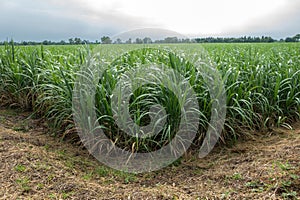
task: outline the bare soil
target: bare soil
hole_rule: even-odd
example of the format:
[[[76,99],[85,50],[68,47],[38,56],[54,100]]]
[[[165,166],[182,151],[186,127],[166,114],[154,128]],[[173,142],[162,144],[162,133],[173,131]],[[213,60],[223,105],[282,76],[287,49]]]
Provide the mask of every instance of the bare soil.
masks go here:
[[[250,133],[256,137],[239,141],[230,147],[218,147],[208,156],[203,159],[198,159],[196,154],[187,155],[178,162],[164,169],[154,172],[135,175],[117,171],[104,166],[92,157],[81,147],[62,141],[50,133],[43,121],[30,118],[30,113],[0,108],[0,199],[300,199],[300,122],[293,124],[293,130],[278,128],[262,133]]]

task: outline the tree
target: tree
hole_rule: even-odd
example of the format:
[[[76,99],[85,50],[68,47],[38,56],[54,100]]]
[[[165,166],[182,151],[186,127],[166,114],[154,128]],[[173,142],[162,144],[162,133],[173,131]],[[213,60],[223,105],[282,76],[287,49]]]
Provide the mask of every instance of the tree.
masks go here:
[[[76,37],[74,40],[75,44],[81,44],[81,39]]]
[[[24,45],[28,45],[28,42],[24,41],[22,41],[21,44]],[[1,45],[1,44],[0,43],[0,45]]]
[[[124,43],[129,44],[131,44],[132,43],[132,39],[130,38]]]
[[[253,41],[257,43],[261,41],[259,37],[254,37]]]
[[[294,36],[293,39],[297,42],[299,42],[300,40],[300,34],[298,34]]]
[[[52,42],[45,40],[41,43],[44,45],[48,45]]]
[[[122,40],[119,38],[117,38],[115,42],[117,44],[122,44]]]
[[[189,38],[185,38],[184,40],[183,38],[181,42],[184,43],[190,43],[191,42]]]
[[[106,36],[102,36],[104,37],[101,37],[101,43],[104,44],[111,44],[112,43],[112,39],[111,41],[110,37]]]
[[[74,42],[73,38],[70,38],[69,40],[69,44],[74,44]]]
[[[62,40],[58,43],[61,45],[65,45],[67,43],[63,40]]]
[[[152,39],[149,37],[145,37],[143,40],[144,45],[145,44],[149,44],[152,43]]]
[[[287,37],[285,40],[285,42],[296,42],[296,39],[295,38]]]
[[[143,40],[139,38],[136,38],[136,44],[142,44],[143,42]]]
[[[176,37],[168,37],[164,39],[164,42],[167,43],[177,43],[178,42],[178,38]]]
[[[275,40],[271,37],[262,36],[261,41],[262,42],[266,42],[271,43],[269,42],[274,42]]]
[[[198,43],[202,42],[201,41],[201,38],[195,38],[194,40]]]

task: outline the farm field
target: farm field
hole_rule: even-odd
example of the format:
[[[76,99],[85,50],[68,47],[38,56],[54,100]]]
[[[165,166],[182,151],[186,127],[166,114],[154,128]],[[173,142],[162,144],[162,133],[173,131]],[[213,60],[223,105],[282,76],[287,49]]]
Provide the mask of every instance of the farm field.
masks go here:
[[[297,198],[300,194],[299,187],[300,163],[299,156],[300,82],[300,43],[273,43],[271,44],[217,44],[143,45],[59,46],[16,46],[8,44],[0,48],[0,76],[1,136],[0,143],[1,163],[5,163],[1,170],[0,184],[6,186],[0,190],[6,197],[13,198],[20,196],[27,197],[44,194],[46,198],[58,199],[63,198],[133,198],[139,199],[153,196],[158,199],[217,198],[239,199],[243,197],[254,198]],[[80,70],[87,63],[96,63],[95,67],[101,67],[100,63],[107,66],[107,70],[95,85],[97,92],[95,99],[100,124],[105,127],[105,134],[123,148],[139,152],[147,152],[159,149],[174,137],[178,123],[178,101],[162,87],[148,86],[135,91],[130,110],[137,125],[148,124],[149,102],[141,100],[141,96],[150,98],[153,102],[163,104],[168,114],[167,122],[159,134],[150,138],[126,137],[114,122],[111,103],[108,97],[112,95],[119,77],[128,70],[151,64],[162,64],[180,73],[188,82],[196,93],[199,109],[199,128],[191,148],[185,156],[165,169],[149,173],[135,175],[111,170],[97,163],[80,145],[73,119],[72,106],[74,84]],[[201,75],[201,66],[195,66],[196,60],[214,65],[224,84],[226,95],[226,113],[224,125],[217,148],[208,156],[200,160],[193,153],[200,146],[210,121],[211,111],[213,104],[206,81]],[[39,179],[32,174],[38,167],[42,168]],[[49,154],[49,160],[41,160],[41,156]],[[70,188],[64,188],[63,181],[70,183]],[[72,179],[77,180],[71,185]],[[50,138],[49,134],[57,138]],[[13,180],[13,176],[20,177]],[[47,180],[41,176],[48,176]],[[66,140],[61,142],[54,140]]]

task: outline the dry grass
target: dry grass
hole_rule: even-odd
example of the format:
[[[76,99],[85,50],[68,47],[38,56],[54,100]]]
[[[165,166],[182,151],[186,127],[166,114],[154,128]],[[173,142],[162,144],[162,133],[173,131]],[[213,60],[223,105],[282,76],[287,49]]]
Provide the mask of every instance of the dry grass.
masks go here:
[[[296,199],[300,197],[300,123],[294,124],[294,130],[275,129],[265,134],[256,133],[260,136],[244,141],[240,141],[230,147],[218,147],[210,155],[203,159],[198,159],[194,156],[185,156],[179,165],[174,165],[159,171],[137,175],[122,173],[105,167],[89,156],[85,150],[81,148],[62,141],[47,134],[48,131],[40,120],[27,119],[30,113],[19,112],[15,110],[0,109],[0,199],[198,199]]]

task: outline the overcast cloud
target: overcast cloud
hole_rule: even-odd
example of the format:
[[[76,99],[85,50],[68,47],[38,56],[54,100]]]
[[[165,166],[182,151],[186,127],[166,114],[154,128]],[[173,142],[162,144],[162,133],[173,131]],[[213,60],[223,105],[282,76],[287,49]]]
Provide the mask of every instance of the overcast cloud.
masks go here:
[[[140,0],[58,0],[0,0],[0,40],[4,40],[12,38],[19,41],[26,40],[66,40],[72,37],[79,37],[83,39],[98,40],[104,35],[112,36],[118,33],[134,29],[147,28],[160,28],[167,29],[191,36],[221,36],[268,35],[277,38],[292,36],[300,32],[300,0],[186,0],[182,1],[168,0],[154,0],[150,1]]]

